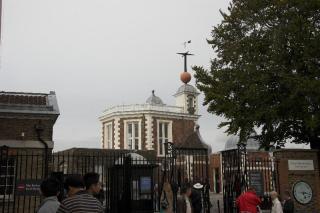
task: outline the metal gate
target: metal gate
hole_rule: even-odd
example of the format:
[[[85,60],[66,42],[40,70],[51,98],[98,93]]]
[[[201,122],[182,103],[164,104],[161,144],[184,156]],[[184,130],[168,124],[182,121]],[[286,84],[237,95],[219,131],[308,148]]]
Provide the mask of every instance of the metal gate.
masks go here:
[[[224,213],[237,213],[236,199],[242,192],[247,190],[248,186],[254,187],[258,196],[262,198],[261,208],[264,210],[271,209],[272,204],[270,196],[270,192],[275,190],[276,191],[278,187],[277,184],[277,164],[272,155],[272,153],[246,150],[246,145],[240,142],[237,149],[230,150],[222,152],[222,166],[223,188]]]
[[[107,212],[121,212],[118,206],[125,206],[125,212],[159,212],[161,199],[163,198],[163,193],[169,186],[172,194],[170,202],[174,211],[179,188],[185,181],[193,184],[199,182],[204,186],[202,193],[204,212],[209,212],[208,152],[206,149],[175,148],[172,144],[168,144],[166,155],[162,157],[157,157],[155,152],[151,151],[84,149],[71,149],[45,156],[45,152],[41,149],[35,150],[16,150],[9,147],[0,147],[0,213],[28,213],[35,212],[42,199],[39,192],[39,187],[41,182],[45,177],[45,171],[63,181],[64,177],[71,174],[78,174],[83,175],[88,172],[95,172],[100,174],[100,180],[103,184],[103,192],[97,197],[103,204]],[[48,158],[48,164],[43,160]]]
[[[162,200],[166,198],[168,199],[169,206],[174,213],[176,209],[176,203],[180,186],[185,183],[200,183],[204,185],[202,192],[203,212],[210,212],[209,186],[208,179],[208,151],[205,149],[193,149],[175,148],[172,143],[166,143],[166,149],[165,156],[154,160],[149,160],[137,155],[131,153],[120,157],[110,169],[111,178],[106,184],[109,189],[106,194],[107,199],[106,211],[114,213],[119,212],[130,212],[134,213],[143,212],[159,212]]]

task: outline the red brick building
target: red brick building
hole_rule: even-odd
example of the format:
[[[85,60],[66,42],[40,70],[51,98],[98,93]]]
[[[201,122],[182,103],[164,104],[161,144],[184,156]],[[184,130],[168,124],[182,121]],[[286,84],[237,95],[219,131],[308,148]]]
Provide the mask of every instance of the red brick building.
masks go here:
[[[44,148],[46,145],[50,150],[54,146],[52,137],[53,127],[59,115],[59,110],[55,93],[51,91],[49,94],[41,93],[28,93],[6,92],[0,92],[0,146],[6,146],[17,149],[25,149]]]
[[[59,115],[59,111],[55,93],[51,91],[49,94],[41,93],[0,92],[0,166],[1,170],[0,181],[0,205],[4,212],[29,212],[40,204],[40,196],[35,195],[21,196],[17,192],[20,185],[26,186],[29,180],[38,184],[48,173],[48,163],[51,157],[51,151],[54,145],[52,134],[54,125]]]
[[[100,119],[102,126],[102,147],[105,149],[118,149],[141,150],[155,150],[158,157],[164,156],[165,146],[165,142],[172,142],[177,146],[183,146],[186,142],[187,138],[195,132],[197,121],[200,116],[198,113],[198,102],[197,98],[199,94],[197,90],[193,86],[186,83],[181,86],[174,95],[176,99],[176,105],[173,106],[164,104],[160,98],[156,96],[154,90],[145,104],[123,105],[117,106],[106,109]],[[195,146],[201,141],[195,140]]]

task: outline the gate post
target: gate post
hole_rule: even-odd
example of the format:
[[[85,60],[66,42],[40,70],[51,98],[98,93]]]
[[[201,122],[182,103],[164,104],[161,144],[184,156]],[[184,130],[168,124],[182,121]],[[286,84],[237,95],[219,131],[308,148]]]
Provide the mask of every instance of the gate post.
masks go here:
[[[279,187],[278,191],[281,197],[285,191],[289,191],[294,202],[295,212],[299,213],[312,212],[320,212],[320,187],[319,156],[320,150],[293,149],[283,149],[281,150],[275,150],[274,155],[278,163],[278,174]],[[299,184],[304,186],[299,188]]]

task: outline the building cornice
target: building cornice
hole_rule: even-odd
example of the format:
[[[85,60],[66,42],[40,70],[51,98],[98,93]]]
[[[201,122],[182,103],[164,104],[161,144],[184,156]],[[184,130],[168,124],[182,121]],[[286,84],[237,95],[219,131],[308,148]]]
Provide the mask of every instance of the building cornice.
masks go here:
[[[44,145],[39,141],[35,140],[12,140],[8,139],[10,140],[0,140],[0,146],[9,145],[10,148],[40,148],[44,149]],[[45,141],[45,142],[48,146],[48,148],[52,149],[54,146],[54,142],[52,141]]]
[[[102,121],[109,118],[117,116],[122,116],[120,117],[126,116],[139,115],[146,114],[153,115],[157,116],[162,115],[179,118],[183,117],[183,118],[192,120],[196,120],[201,116],[199,115],[191,115],[183,112],[183,108],[181,107],[163,105],[165,106],[158,105],[144,104],[136,104],[134,105],[121,105],[109,108],[104,111],[102,116],[99,117],[99,120]]]
[[[134,111],[130,112],[116,112],[109,114],[104,115],[100,117],[99,116],[99,120],[103,122],[103,121],[114,118],[115,117],[131,117],[133,116],[136,117],[144,115],[142,114],[149,115],[156,117],[161,117],[180,118],[180,119],[183,118],[189,120],[198,120],[200,116],[201,115],[191,115],[184,113],[172,113],[168,112],[150,111]]]

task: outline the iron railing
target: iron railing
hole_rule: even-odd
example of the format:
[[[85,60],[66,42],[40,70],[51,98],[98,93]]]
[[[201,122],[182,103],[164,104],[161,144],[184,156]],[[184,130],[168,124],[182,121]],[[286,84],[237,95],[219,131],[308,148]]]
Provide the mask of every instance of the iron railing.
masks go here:
[[[158,158],[155,153],[144,151],[120,150],[105,150],[73,149],[55,153],[51,153],[48,157],[48,164],[45,163],[44,154],[44,149],[22,150],[11,149],[8,147],[0,147],[0,166],[1,170],[0,179],[0,213],[24,212],[23,213],[35,212],[42,199],[39,190],[40,183],[46,178],[46,170],[48,170],[50,175],[55,177],[62,182],[66,176],[73,174],[78,174],[83,175],[88,172],[95,172],[100,174],[100,180],[103,185],[103,191],[97,197],[103,204],[107,212],[159,212],[161,199],[163,195],[163,187],[164,183],[170,184],[173,197],[171,203],[173,209],[175,209],[175,201],[178,195],[179,187],[185,182],[195,183],[199,182],[205,186],[202,192],[204,211],[209,213],[208,151],[204,149],[184,149],[180,148],[174,150],[174,156],[169,155],[164,158]],[[59,199],[64,199],[64,191],[62,187]]]

